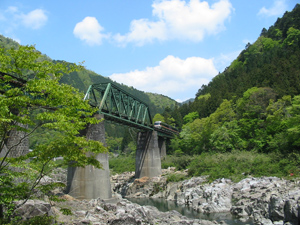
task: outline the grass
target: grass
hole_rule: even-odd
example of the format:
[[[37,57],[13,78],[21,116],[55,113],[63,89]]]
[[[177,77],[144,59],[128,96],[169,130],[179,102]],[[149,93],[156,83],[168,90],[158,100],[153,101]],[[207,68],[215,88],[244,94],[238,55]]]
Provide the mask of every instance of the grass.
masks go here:
[[[186,175],[182,174],[172,173],[174,174],[168,174],[167,177],[167,183],[172,182],[177,182],[182,181],[188,179],[188,177]]]

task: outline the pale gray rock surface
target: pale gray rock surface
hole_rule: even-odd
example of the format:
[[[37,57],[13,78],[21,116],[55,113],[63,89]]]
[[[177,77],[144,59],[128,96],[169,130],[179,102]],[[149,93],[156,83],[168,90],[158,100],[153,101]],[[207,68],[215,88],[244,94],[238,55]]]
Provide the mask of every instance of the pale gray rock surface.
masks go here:
[[[114,204],[106,202],[100,199],[95,199],[88,201],[83,200],[81,201],[74,199],[69,201],[67,205],[69,206],[72,211],[72,215],[63,215],[59,210],[59,204],[55,207],[54,211],[58,218],[57,219],[58,224],[100,224],[129,225],[164,224],[180,224],[195,225],[199,224],[208,225],[212,225],[216,223],[204,220],[192,219],[186,218],[176,211],[164,212],[160,212],[157,208],[150,206],[142,206],[133,203],[125,199],[123,199],[118,202]]]
[[[228,179],[218,179],[211,183],[207,183],[205,177],[194,177],[188,180],[174,183],[167,183],[166,179],[163,175],[159,177],[151,178],[146,177],[126,182],[126,188],[120,184],[114,191],[122,190],[121,195],[132,198],[163,198],[167,200],[174,201],[180,205],[187,205],[199,212],[209,213],[230,212],[243,220],[245,218],[253,218],[256,224],[272,224],[277,223],[285,224],[289,223],[295,225],[300,224],[300,180],[286,180],[275,177],[247,178],[235,183]]]

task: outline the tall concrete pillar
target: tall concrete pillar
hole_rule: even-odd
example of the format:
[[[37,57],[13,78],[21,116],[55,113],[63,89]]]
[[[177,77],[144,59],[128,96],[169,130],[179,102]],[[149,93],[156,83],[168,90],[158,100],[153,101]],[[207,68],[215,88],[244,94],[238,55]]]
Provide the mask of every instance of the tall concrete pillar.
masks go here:
[[[161,159],[164,159],[162,158],[166,157],[167,153],[166,155],[166,138],[160,137],[158,139],[158,144],[159,146]]]
[[[0,152],[0,157],[4,157],[7,153],[9,151],[8,157],[18,157],[24,155],[26,155],[29,151],[29,140],[27,136],[26,138],[27,133],[23,131],[19,131],[15,129],[9,132],[9,137],[5,140],[4,145],[1,151]],[[23,128],[27,128],[29,126],[21,124],[16,124],[19,126]]]
[[[102,165],[103,169],[98,169],[93,166],[89,165],[83,168],[79,167],[68,167],[67,192],[72,196],[78,199],[93,199],[98,198],[105,199],[109,199],[112,197],[110,179],[109,168],[108,153],[101,153],[96,156],[96,158]],[[91,124],[81,133],[86,136],[88,140],[96,140],[101,142],[106,146],[105,135],[105,131],[104,122],[100,122],[97,124]],[[97,119],[102,119],[103,115],[96,114]]]
[[[161,167],[161,161],[160,152],[158,144],[158,136],[156,131],[150,131],[146,132],[139,132],[137,142],[136,159],[135,177],[140,178],[146,176],[151,178],[152,177],[158,176],[162,174]]]

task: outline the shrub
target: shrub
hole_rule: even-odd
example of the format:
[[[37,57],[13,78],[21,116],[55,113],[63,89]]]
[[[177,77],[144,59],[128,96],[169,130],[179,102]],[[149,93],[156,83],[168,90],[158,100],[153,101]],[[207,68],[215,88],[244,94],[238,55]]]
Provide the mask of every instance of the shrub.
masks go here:
[[[176,167],[177,170],[182,170],[187,169],[190,163],[193,159],[193,157],[188,155],[183,155],[179,156],[173,155],[168,155],[170,156],[166,156],[162,161],[162,167],[163,169],[167,169],[169,167]]]
[[[180,174],[175,173],[167,175],[167,183],[172,182],[177,182],[187,179],[187,176],[183,174]]]
[[[276,154],[266,154],[254,152],[244,151],[234,151],[230,153],[216,153],[218,154],[203,153],[195,158],[189,165],[189,176],[209,175],[209,182],[219,178],[227,178],[231,179],[236,182],[250,175],[255,177],[264,176],[275,176],[280,177],[289,178],[291,174],[294,176],[299,176],[299,167],[300,163],[299,156],[295,156],[295,154],[283,157]]]
[[[127,156],[121,155],[117,157],[111,157],[109,160],[109,166],[112,172],[113,173],[117,173],[119,174],[125,172],[130,172],[135,171],[135,158],[131,156]]]

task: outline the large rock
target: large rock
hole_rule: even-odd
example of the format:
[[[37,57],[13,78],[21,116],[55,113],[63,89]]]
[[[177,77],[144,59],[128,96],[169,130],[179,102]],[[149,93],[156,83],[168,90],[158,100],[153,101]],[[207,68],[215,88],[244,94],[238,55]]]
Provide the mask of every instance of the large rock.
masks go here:
[[[125,199],[120,200],[119,202],[115,204],[107,203],[100,199],[94,199],[90,201],[79,201],[77,200],[68,202],[68,204],[72,210],[72,215],[62,215],[57,208],[54,210],[58,218],[58,222],[66,224],[96,224],[100,225],[109,224],[113,224],[117,225],[120,224],[124,225],[129,224],[137,225],[150,224],[169,224],[176,225],[187,224],[187,225],[191,224],[195,225],[199,224],[208,225],[212,225],[216,223],[205,220],[191,219],[186,218],[176,211],[164,212],[160,212],[157,208],[150,206],[142,206],[133,203]],[[60,204],[66,204],[65,202]]]
[[[234,215],[240,217],[242,220],[250,217],[254,219],[257,224],[288,223],[296,225],[300,224],[299,219],[300,209],[299,205],[300,201],[300,185],[298,180],[286,180],[275,177],[247,178],[235,183],[227,179],[220,179],[216,180],[210,184],[206,183],[206,177],[194,177],[188,180],[174,183],[167,183],[165,177],[160,177],[153,178],[145,178],[134,180],[130,182],[126,182],[126,192],[123,192],[123,196],[134,198],[162,198],[173,201],[180,205],[187,205],[199,212],[209,213],[216,212],[230,212]],[[122,185],[119,183],[119,189],[122,189]]]
[[[28,200],[27,202],[17,209],[15,213],[16,215],[21,217],[23,221],[24,220],[27,220],[34,217],[39,216],[45,216],[43,215],[52,216],[53,214],[53,212],[50,204],[44,201],[38,200]]]
[[[247,178],[234,185],[233,190],[233,194],[232,196],[234,204],[231,209],[232,213],[238,216],[252,216],[256,221],[263,220],[260,218],[268,219],[272,221],[282,221],[289,222],[292,224],[298,225],[299,221],[299,202],[300,196],[299,181],[290,181],[274,177],[264,177],[260,178]],[[267,224],[265,220],[260,224]]]

